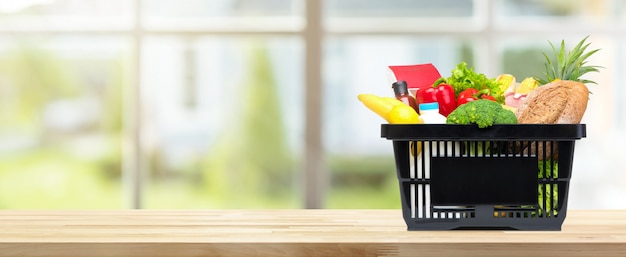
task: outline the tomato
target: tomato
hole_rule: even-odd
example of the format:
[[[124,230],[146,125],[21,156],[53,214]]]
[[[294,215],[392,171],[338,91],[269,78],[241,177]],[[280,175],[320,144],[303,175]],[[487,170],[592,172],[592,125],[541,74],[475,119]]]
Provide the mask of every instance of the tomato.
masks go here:
[[[469,88],[461,92],[458,97],[457,101],[457,105],[459,106],[468,102],[472,101],[477,100],[476,95],[478,94],[478,90],[473,88]]]
[[[491,96],[492,95],[483,94],[482,96],[481,94],[481,99],[491,100],[492,101],[496,101],[495,97]]]
[[[497,101],[496,100],[494,96],[490,95],[488,90],[484,90],[478,91],[479,90],[473,88],[469,88],[461,92],[458,97],[457,103],[459,106],[468,102],[473,101],[479,99],[484,99],[493,101]]]

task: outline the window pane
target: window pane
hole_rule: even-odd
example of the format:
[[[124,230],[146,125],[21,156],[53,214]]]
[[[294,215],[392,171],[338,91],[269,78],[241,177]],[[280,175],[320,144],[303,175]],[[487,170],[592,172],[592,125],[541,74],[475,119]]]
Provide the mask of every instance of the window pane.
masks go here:
[[[0,121],[0,208],[122,208],[121,175],[121,164],[122,88],[126,86],[128,42],[122,38],[110,37],[40,37],[0,38]]]
[[[303,13],[303,0],[187,0],[179,1],[157,0],[142,0],[143,24],[150,29],[217,29],[230,31],[243,29],[250,30],[298,30],[304,26]]]
[[[380,137],[380,124],[385,121],[363,106],[357,99],[359,93],[371,93],[383,96],[394,96],[387,75],[387,66],[411,64],[432,63],[439,69],[441,74],[445,77],[462,59],[471,62],[471,44],[460,39],[448,38],[382,37],[367,37],[331,37],[325,46],[323,116],[323,134],[331,178],[331,186],[327,201],[327,208],[399,208],[400,204],[398,184],[396,176],[391,142]]]
[[[240,17],[247,16],[289,16],[300,15],[300,0],[183,0],[179,1],[157,0],[142,0],[143,11],[146,15],[155,16],[168,16],[181,18],[190,17],[213,17],[236,16]]]
[[[301,197],[298,182],[303,144],[303,44],[298,38],[286,37],[202,37],[185,39],[176,37],[151,37],[144,43],[143,112],[145,150],[148,157],[150,174],[145,197],[146,208],[292,208],[299,207]]]
[[[617,16],[621,22],[622,25],[626,24],[626,0],[615,0],[614,9],[616,10],[615,12]]]
[[[575,24],[588,25],[601,22],[611,21],[613,17],[618,17],[616,10],[620,10],[619,5],[623,5],[623,0],[607,1],[594,1],[574,0],[570,1],[552,0],[505,0],[503,1],[494,1],[497,17],[497,21],[514,24],[523,20],[530,23],[524,24],[525,27],[540,26],[546,26],[546,21],[557,22],[561,21],[567,23],[563,25],[571,26]]]
[[[385,1],[357,0],[325,0],[324,5],[325,11],[329,17],[438,17],[469,17],[473,15],[473,0],[441,0],[437,1],[427,0],[389,0]]]
[[[325,0],[323,8],[324,25],[329,32],[350,33],[361,32],[366,34],[379,33],[435,32],[460,31],[465,32],[475,30],[483,26],[484,15],[476,13],[480,8],[476,9],[472,0],[445,0],[439,1],[419,0],[366,1],[352,0]]]
[[[550,53],[551,50],[548,43],[548,39],[542,37],[534,40],[521,37],[511,37],[506,40],[499,41],[500,45],[500,50],[499,55],[501,58],[498,73],[508,73],[514,75],[520,83],[524,78],[534,76],[541,76],[545,70],[544,64],[545,62],[545,58],[542,53]],[[560,43],[560,39],[551,41],[556,44]]]
[[[128,28],[132,25],[131,12],[133,1],[119,0],[91,0],[85,1],[63,0],[41,0],[19,1],[4,0],[0,2],[0,29],[24,29],[28,30],[63,29],[105,29]]]

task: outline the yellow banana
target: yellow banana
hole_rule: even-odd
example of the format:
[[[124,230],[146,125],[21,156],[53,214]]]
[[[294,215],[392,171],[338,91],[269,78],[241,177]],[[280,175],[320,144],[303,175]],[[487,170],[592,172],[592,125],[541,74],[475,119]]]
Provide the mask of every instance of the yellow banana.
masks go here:
[[[381,97],[386,101],[387,101],[394,106],[404,104],[404,103],[396,98],[390,97]]]
[[[387,121],[389,121],[389,114],[395,105],[390,101],[376,95],[370,94],[359,94],[358,99],[369,109],[374,112]],[[397,101],[401,103],[403,102]]]
[[[382,97],[371,94],[359,94],[357,97],[366,107],[374,112],[391,124],[406,123],[421,123],[419,116],[413,108],[393,97]],[[411,141],[410,144],[410,151],[411,155],[420,154],[422,150],[422,144]]]
[[[416,148],[417,148],[417,155],[421,154],[422,150],[422,142],[420,142],[410,141],[409,144],[411,156],[415,156],[416,154]],[[417,147],[416,146],[415,148],[415,144],[417,144]]]

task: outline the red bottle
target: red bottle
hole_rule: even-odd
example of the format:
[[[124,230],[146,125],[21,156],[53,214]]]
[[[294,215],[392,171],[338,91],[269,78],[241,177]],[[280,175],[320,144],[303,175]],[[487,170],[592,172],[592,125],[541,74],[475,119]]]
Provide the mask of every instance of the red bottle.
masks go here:
[[[392,84],[392,87],[394,91],[395,95],[396,98],[406,104],[410,106],[418,112],[419,112],[419,108],[414,97],[409,94],[408,90],[408,86],[406,82],[407,81],[397,81]]]

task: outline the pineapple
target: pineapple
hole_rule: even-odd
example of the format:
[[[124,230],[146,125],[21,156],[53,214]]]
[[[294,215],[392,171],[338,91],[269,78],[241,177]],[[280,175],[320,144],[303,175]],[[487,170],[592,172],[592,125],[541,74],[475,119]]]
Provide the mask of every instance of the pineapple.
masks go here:
[[[563,80],[574,81],[586,84],[596,84],[596,82],[580,78],[585,74],[591,72],[598,72],[598,68],[602,68],[599,66],[586,66],[587,62],[586,59],[598,51],[600,49],[596,49],[585,53],[590,43],[584,44],[589,35],[582,40],[570,51],[566,54],[564,39],[562,40],[558,52],[553,44],[549,42],[554,54],[554,55],[551,59],[545,52],[543,54],[547,62],[545,65],[546,70],[544,74],[545,78],[537,78],[538,81],[541,85],[549,83],[556,80]]]
[[[537,79],[541,85],[531,92],[516,111],[516,115],[518,118],[518,123],[543,124],[573,124],[580,123],[586,109],[589,96],[589,92],[586,84],[597,84],[593,81],[581,78],[584,75],[590,72],[598,72],[599,66],[591,66],[587,65],[587,58],[598,51],[598,49],[586,52],[589,44],[584,43],[588,37],[584,37],[571,51],[566,52],[564,41],[561,41],[560,47],[558,51],[552,43],[549,43],[554,53],[553,59],[544,53],[547,63],[545,64],[546,72],[544,73],[545,77]]]

